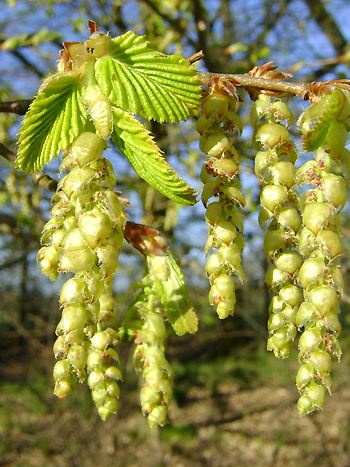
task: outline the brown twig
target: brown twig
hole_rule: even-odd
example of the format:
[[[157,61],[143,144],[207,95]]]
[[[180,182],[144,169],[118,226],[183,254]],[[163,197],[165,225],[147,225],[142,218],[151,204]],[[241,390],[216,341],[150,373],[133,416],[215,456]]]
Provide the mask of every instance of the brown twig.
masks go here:
[[[283,95],[293,95],[298,96],[305,100],[309,99],[311,95],[315,93],[317,89],[322,88],[323,93],[326,89],[330,89],[337,87],[345,88],[350,90],[349,82],[345,80],[342,82],[335,80],[334,81],[303,83],[305,82],[292,82],[283,80],[254,77],[248,74],[224,74],[203,72],[198,74],[201,82],[206,85],[214,78],[222,78],[230,82],[236,86],[247,88],[253,88],[278,92]]]
[[[198,61],[204,57],[204,54],[202,50],[199,51],[195,53],[187,59],[190,64],[192,64]]]
[[[40,185],[43,188],[53,192],[57,189],[57,182],[53,179],[47,175],[46,175],[41,172],[37,172],[32,174],[31,175],[34,181]],[[14,164],[16,159],[16,153],[11,150],[1,143],[0,144],[0,156],[4,157],[8,161],[12,164]]]
[[[24,100],[17,100],[4,102],[0,102],[0,112],[14,113],[20,115],[24,115],[28,109],[31,102],[32,102],[29,98]]]

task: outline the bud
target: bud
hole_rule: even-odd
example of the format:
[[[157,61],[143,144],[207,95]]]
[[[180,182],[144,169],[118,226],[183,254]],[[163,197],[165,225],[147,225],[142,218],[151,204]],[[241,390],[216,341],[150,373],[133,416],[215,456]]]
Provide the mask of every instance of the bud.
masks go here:
[[[302,395],[298,400],[297,405],[298,411],[301,416],[307,415],[308,414],[312,412],[316,409],[310,398],[305,395]]]
[[[343,248],[341,240],[338,234],[331,230],[321,230],[317,236],[316,240],[320,245],[321,250],[327,258],[331,260],[335,258],[343,253]]]
[[[213,118],[212,119],[220,120],[227,114],[228,110],[228,100],[226,96],[218,94],[212,94],[205,98],[202,105],[202,109],[205,119]]]
[[[280,291],[279,294],[285,303],[286,303],[292,307],[292,308],[300,304],[303,300],[303,294],[301,289],[293,284],[290,283],[283,286]]]
[[[294,165],[290,162],[281,161],[273,164],[269,167],[269,171],[271,175],[272,180],[274,185],[280,185],[290,188],[294,185],[295,170]]]
[[[316,202],[306,205],[303,214],[303,221],[305,226],[315,235],[317,235],[321,228],[328,226],[333,219],[334,215],[334,209],[330,203],[314,203]]]
[[[285,358],[289,356],[291,348],[291,340],[283,329],[281,329],[276,332],[268,339],[267,346],[267,350],[273,351],[276,357],[281,358]]]
[[[303,288],[307,289],[306,288],[311,285],[318,283],[319,281],[323,281],[323,278],[325,270],[325,261],[321,258],[309,258],[301,265],[298,277],[299,281]]]
[[[75,166],[69,173],[69,174],[62,178],[58,184],[58,190],[61,189],[66,195],[70,199],[72,195],[77,193],[83,185],[90,183],[95,177],[95,172],[92,168],[88,167],[80,168]]]
[[[325,351],[320,349],[316,349],[311,352],[308,357],[308,361],[313,367],[317,373],[317,374],[321,376],[321,377],[329,373],[330,373],[332,366],[332,361],[330,355]]]
[[[268,321],[268,329],[270,333],[279,329],[285,324],[286,320],[283,314],[284,313],[276,313],[271,315]]]
[[[267,272],[266,274],[265,281],[266,284],[269,288],[274,287],[280,287],[286,283],[289,279],[289,275],[285,272],[282,271],[277,268],[273,267],[270,267]]]
[[[299,251],[303,256],[307,257],[310,255],[314,248],[315,242],[315,238],[314,234],[307,228],[305,227],[301,229],[300,230],[298,234],[298,245]]]
[[[280,100],[273,102],[268,108],[268,113],[272,115],[273,115],[274,118],[276,122],[281,123],[286,122],[287,126],[289,126],[292,122],[292,114],[288,107],[286,103]]]
[[[53,370],[53,377],[55,381],[60,379],[66,376],[69,376],[70,374],[71,365],[67,359],[65,359],[57,362],[56,363]]]
[[[280,210],[280,211],[277,216],[278,221],[283,227],[287,229],[291,229],[296,233],[298,232],[300,228],[302,223],[301,218],[296,208],[292,207],[287,207],[285,208]]]
[[[113,130],[113,125],[112,110],[111,105],[108,98],[103,94],[100,88],[97,84],[93,83],[85,86],[84,95],[85,100],[90,114],[97,131],[102,138],[108,138]]]
[[[95,333],[93,337],[91,339],[91,343],[96,349],[101,350],[105,350],[108,346],[116,344],[118,339],[117,338],[117,332],[111,328],[107,328],[106,330]]]
[[[97,407],[98,412],[102,420],[105,421],[113,414],[116,414],[118,410],[119,405],[118,401],[114,398],[107,398],[109,399],[105,400],[103,405],[99,407]]]
[[[157,406],[149,413],[148,417],[148,421],[149,425],[151,428],[155,428],[158,426],[164,426],[167,422],[167,418],[168,412],[167,407],[163,406]]]
[[[236,226],[230,222],[225,220],[219,220],[215,226],[213,232],[213,234],[217,240],[222,242],[226,244],[229,244],[235,240],[237,236],[238,232]]]
[[[307,363],[300,365],[296,377],[296,384],[299,391],[302,391],[305,386],[314,378],[314,374],[313,369],[311,365]]]
[[[323,176],[322,181],[322,190],[326,201],[332,204],[334,207],[342,209],[345,205],[347,200],[348,190],[347,184],[342,176],[335,175],[330,173]]]
[[[216,131],[207,135],[200,136],[200,149],[206,154],[213,157],[220,157],[225,151],[229,149],[230,145],[230,142],[220,129]]]
[[[296,317],[296,324],[299,329],[302,327],[306,326],[308,323],[316,318],[317,311],[311,302],[303,302],[300,306],[297,312]]]
[[[94,133],[88,132],[84,132],[76,139],[72,146],[70,150],[70,154],[71,158],[79,167],[83,167],[93,161],[100,157],[106,145],[105,140]]]
[[[61,328],[64,334],[68,334],[72,331],[81,329],[85,324],[88,318],[86,307],[81,303],[74,304],[68,305],[64,308],[62,315],[60,323]]]
[[[55,395],[61,399],[63,399],[69,395],[72,391],[72,385],[73,381],[71,377],[69,376],[65,376],[55,382],[54,393]]]
[[[296,251],[285,250],[276,257],[275,262],[275,266],[283,272],[285,272],[291,275],[295,274],[301,266],[303,262],[301,255]]]
[[[286,238],[284,230],[278,229],[275,230],[269,229],[266,233],[264,241],[264,248],[265,252],[270,256],[268,257],[273,257],[277,251],[285,248],[286,246]]]
[[[305,330],[301,336],[299,342],[299,351],[304,355],[318,348],[322,340],[321,334],[319,329],[315,327],[313,327],[313,328]]]
[[[273,123],[268,123],[261,126],[257,132],[256,137],[257,141],[261,142],[262,145],[272,149],[279,146],[290,142],[290,137],[287,129],[281,125]]]
[[[65,340],[65,337],[61,335],[62,336],[58,336],[54,344],[53,349],[54,354],[55,358],[60,360],[66,357],[67,352],[68,348],[67,344]]]
[[[85,43],[86,48],[87,52],[95,58],[100,58],[104,56],[109,54],[111,50],[114,46],[113,42],[110,37],[103,33],[99,32],[94,32],[90,37]]]
[[[337,308],[339,301],[338,295],[335,289],[329,286],[324,285],[313,288],[309,292],[309,300],[319,312],[323,317],[332,310],[334,310]]]
[[[202,135],[209,131],[209,130],[213,124],[213,120],[204,116],[205,115],[201,115],[198,119],[196,123],[196,129],[199,134]]]
[[[229,303],[222,301],[216,305],[216,310],[217,314],[220,319],[225,319],[229,316],[233,315],[234,311],[235,300],[232,298]]]
[[[262,206],[266,207],[269,211],[274,212],[276,208],[287,201],[288,193],[286,188],[282,186],[276,185],[266,185],[262,190],[261,194],[260,199]]]
[[[271,166],[278,161],[276,154],[272,151],[267,150],[269,151],[260,151],[256,154],[255,159],[255,173],[259,178],[259,176],[263,176],[264,172]]]
[[[103,246],[96,248],[96,253],[102,270],[105,277],[111,276],[117,270],[119,262],[119,256],[120,248],[116,248],[113,244],[108,244]]]
[[[59,253],[54,246],[47,246],[41,248],[38,252],[37,259],[40,265],[43,274],[47,275],[50,279],[55,280],[57,279],[58,269]]]
[[[222,213],[222,208],[220,203],[218,202],[213,202],[207,206],[206,215],[206,219],[210,224],[214,224],[219,220]]]
[[[85,297],[85,282],[83,278],[79,277],[74,277],[65,282],[65,283],[62,287],[60,295],[60,305],[70,304],[75,302],[80,301]]]
[[[63,251],[60,262],[60,271],[77,273],[89,270],[95,262],[95,256],[84,239],[79,229],[75,228],[66,235],[63,247]]]
[[[312,401],[313,405],[319,409],[323,407],[325,399],[326,391],[323,385],[319,384],[314,381],[311,381],[308,386],[304,389],[305,393],[310,400]]]
[[[93,250],[102,242],[112,236],[112,224],[108,217],[104,214],[98,209],[94,207],[94,209],[83,214],[79,218],[78,224],[80,232],[86,241]]]

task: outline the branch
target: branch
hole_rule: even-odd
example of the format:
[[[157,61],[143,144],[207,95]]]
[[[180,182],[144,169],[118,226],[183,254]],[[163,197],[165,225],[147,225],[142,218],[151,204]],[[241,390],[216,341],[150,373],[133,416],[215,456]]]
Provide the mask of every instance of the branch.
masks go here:
[[[20,115],[24,115],[28,109],[30,104],[33,101],[29,99],[24,99],[26,100],[19,100],[3,102],[0,102],[0,112],[14,113]]]
[[[0,264],[0,271],[10,268],[25,261],[29,253],[30,253],[36,250],[37,248],[38,247],[33,247],[18,257],[17,258],[8,260]]]
[[[225,74],[204,72],[199,74],[199,78],[204,85],[208,85],[213,78],[221,78],[230,82],[234,85],[246,88],[254,88],[262,90],[266,90],[276,92],[283,94],[289,94],[301,97],[302,99],[307,100],[313,94],[317,93],[317,90],[322,87],[325,92],[327,85],[330,89],[335,87],[346,88],[349,86],[348,80],[334,80],[322,82],[292,82],[276,79],[270,79],[258,77],[254,77],[248,74]]]
[[[213,70],[217,69],[222,70],[223,68],[222,56],[219,52],[215,47],[211,45],[208,37],[209,25],[209,21],[207,11],[201,1],[202,0],[192,0],[192,8],[195,25],[197,33],[198,43],[198,48],[203,50],[204,56],[204,61],[206,66],[208,70]],[[225,68],[227,69],[227,60],[226,58]]]
[[[181,20],[172,17],[160,10],[158,5],[154,3],[150,0],[142,0],[142,3],[146,4],[149,8],[159,16],[166,22],[176,31],[182,36],[187,34],[186,28],[181,24]]]
[[[343,53],[348,43],[346,39],[339,28],[332,15],[326,9],[323,2],[319,0],[305,0],[315,21],[326,36],[338,54]]]
[[[42,187],[52,192],[56,191],[57,186],[57,182],[53,179],[47,175],[46,175],[41,172],[31,174],[32,179]],[[16,154],[0,142],[0,156],[4,157],[9,162],[14,165],[16,158]]]
[[[11,50],[10,53],[14,56],[27,68],[35,74],[41,79],[44,78],[45,74],[40,70],[30,61],[18,50],[17,49],[15,50]]]

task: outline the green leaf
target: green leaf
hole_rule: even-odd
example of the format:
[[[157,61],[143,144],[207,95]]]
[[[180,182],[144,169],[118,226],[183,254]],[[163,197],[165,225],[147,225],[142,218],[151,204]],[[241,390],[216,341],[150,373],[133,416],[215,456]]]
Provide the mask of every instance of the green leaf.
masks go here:
[[[67,149],[84,129],[87,117],[80,90],[80,81],[76,75],[62,75],[58,74],[48,79],[39,91],[23,120],[19,134],[19,142],[17,162],[17,167],[24,172],[35,171],[39,170],[62,150]]]
[[[125,155],[139,176],[165,196],[183,205],[191,205],[196,202],[195,193],[193,189],[187,185],[185,181],[178,177],[174,171],[161,154],[160,150],[145,127],[131,115],[117,108],[113,108],[113,116],[114,130],[112,134],[112,139],[121,152]]]
[[[166,256],[157,256],[151,255],[147,257],[150,275],[151,279],[158,290],[160,302],[164,308],[165,313],[176,334],[181,336],[187,333],[193,334],[197,332],[198,328],[198,319],[193,308],[189,302],[187,289],[185,285],[184,278],[180,268],[171,253],[167,252]]]
[[[107,55],[97,60],[95,65],[96,79],[101,89],[110,100],[112,104],[134,114],[138,114],[148,119],[153,119],[160,122],[166,121],[171,122],[188,119],[199,106],[201,93],[201,89],[196,70],[183,57],[176,55],[165,55],[150,48],[144,36],[139,36],[130,31],[125,34],[113,39],[114,46]]]
[[[344,103],[344,94],[338,89],[334,89],[326,94],[315,104],[311,106],[303,112],[298,121],[298,124],[302,132],[302,141],[303,149],[307,151],[313,151],[320,147],[326,137],[329,127],[336,119],[341,110]]]

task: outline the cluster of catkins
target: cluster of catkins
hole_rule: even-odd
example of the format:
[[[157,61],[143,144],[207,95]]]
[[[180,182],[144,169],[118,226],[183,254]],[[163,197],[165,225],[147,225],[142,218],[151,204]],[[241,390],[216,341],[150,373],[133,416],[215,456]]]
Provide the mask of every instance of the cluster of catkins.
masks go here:
[[[125,220],[119,200],[114,191],[116,180],[111,164],[102,155],[106,145],[105,140],[94,133],[85,132],[78,137],[63,158],[61,170],[70,170],[60,181],[52,202],[51,218],[44,227],[42,235],[43,247],[39,250],[38,259],[43,272],[54,280],[59,272],[74,274],[63,286],[60,296],[60,304],[63,308],[62,316],[56,331],[58,337],[54,345],[55,356],[58,361],[54,368],[55,394],[62,398],[69,394],[75,381],[87,380],[100,416],[104,420],[117,411],[119,394],[118,381],[122,379],[118,363],[118,354],[115,348],[118,341],[116,326],[117,319],[114,300],[112,296],[112,280],[118,266],[118,257],[123,241],[123,229]]]
[[[200,135],[200,147],[206,156],[206,161],[202,168],[201,177],[203,184],[202,200],[207,209],[206,218],[209,228],[209,235],[206,247],[207,259],[206,270],[211,286],[209,294],[209,301],[211,305],[215,305],[218,316],[222,319],[233,314],[236,300],[234,276],[244,281],[244,274],[241,264],[241,259],[243,247],[243,221],[240,209],[245,203],[238,178],[239,170],[239,155],[233,144],[237,133],[241,131],[242,125],[237,113],[238,98],[233,87],[228,87],[224,81],[217,80],[213,82],[209,87],[206,95],[202,100],[201,114],[197,122],[197,130]],[[208,199],[216,196],[217,200],[207,204]]]
[[[346,203],[348,187],[343,162],[349,125],[350,103],[347,93],[337,89],[327,93],[301,115],[299,121],[304,149],[308,151],[316,151],[314,159],[308,161],[296,170],[294,166],[297,156],[295,148],[287,129],[291,121],[291,115],[285,103],[262,94],[255,102],[252,111],[252,122],[256,129],[255,136],[261,147],[255,158],[255,172],[262,182],[260,224],[268,225],[263,248],[273,264],[266,274],[266,283],[272,290],[273,296],[269,310],[270,316],[268,323],[269,338],[267,347],[279,358],[288,357],[298,330],[302,332],[299,342],[299,357],[301,364],[295,381],[301,396],[298,402],[299,413],[303,415],[323,407],[326,393],[331,391],[331,375],[332,360],[340,358],[341,352],[337,338],[341,329],[338,317],[343,281],[339,266],[339,258],[342,252],[342,246],[339,234],[339,213]],[[301,187],[301,195],[295,190],[295,184]],[[303,186],[315,185],[310,190]]]
[[[278,357],[284,358],[289,356],[297,332],[295,317],[299,306],[303,299],[302,291],[298,284],[298,273],[303,260],[297,249],[297,235],[301,225],[301,217],[298,210],[299,195],[294,188],[295,182],[295,169],[294,164],[297,158],[297,152],[288,130],[292,117],[286,103],[280,100],[272,100],[268,95],[260,94],[252,109],[251,118],[253,125],[256,129],[255,138],[261,145],[261,149],[255,156],[255,172],[261,181],[262,187],[260,199],[261,207],[259,220],[261,225],[268,225],[264,243],[264,249],[272,264],[266,275],[266,282],[273,292],[273,296],[269,309],[268,331],[269,335],[267,347]]]

